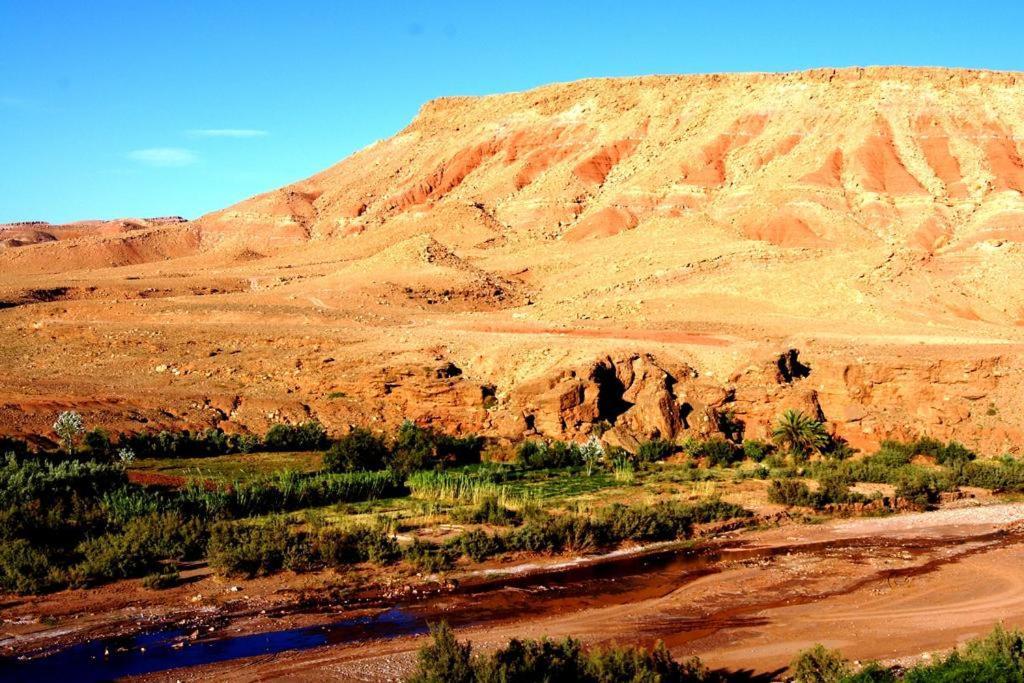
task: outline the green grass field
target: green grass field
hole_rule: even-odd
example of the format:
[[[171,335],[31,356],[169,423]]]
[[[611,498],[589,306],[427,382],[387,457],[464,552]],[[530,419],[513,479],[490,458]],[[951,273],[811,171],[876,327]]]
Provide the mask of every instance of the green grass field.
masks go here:
[[[322,452],[265,452],[261,453],[238,454],[192,458],[142,459],[133,462],[130,471],[178,476],[186,478],[224,482],[244,481],[288,469],[306,472],[318,470],[321,466]]]

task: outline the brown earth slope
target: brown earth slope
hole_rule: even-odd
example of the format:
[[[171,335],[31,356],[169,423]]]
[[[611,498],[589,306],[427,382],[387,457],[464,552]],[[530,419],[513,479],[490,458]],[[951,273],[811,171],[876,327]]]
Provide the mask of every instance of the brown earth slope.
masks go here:
[[[50,240],[37,236],[0,254],[0,432],[44,432],[57,410],[73,406],[116,428],[215,425],[259,429],[271,420],[316,417],[336,429],[362,422],[394,423],[404,416],[511,438],[530,432],[575,437],[606,421],[614,440],[708,432],[738,420],[750,435],[762,435],[780,409],[796,405],[817,413],[857,446],[888,436],[933,433],[997,451],[1021,444],[1024,322],[1024,161],[1022,155],[1024,74],[912,68],[873,68],[792,73],[596,79],[511,94],[430,101],[406,129],[305,180],[189,222]]]

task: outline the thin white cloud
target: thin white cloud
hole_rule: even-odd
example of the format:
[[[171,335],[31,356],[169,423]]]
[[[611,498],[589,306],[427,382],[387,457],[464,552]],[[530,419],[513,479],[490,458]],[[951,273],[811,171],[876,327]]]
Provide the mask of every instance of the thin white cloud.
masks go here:
[[[6,96],[0,96],[0,107],[16,109],[24,109],[29,107],[30,103],[29,101],[20,97]]]
[[[269,134],[267,130],[253,129],[219,128],[213,128],[209,129],[193,129],[185,132],[189,137],[213,138],[247,138],[264,137]]]
[[[157,167],[182,167],[196,163],[199,159],[198,155],[191,150],[180,148],[163,147],[134,150],[128,153],[128,158],[147,165]]]

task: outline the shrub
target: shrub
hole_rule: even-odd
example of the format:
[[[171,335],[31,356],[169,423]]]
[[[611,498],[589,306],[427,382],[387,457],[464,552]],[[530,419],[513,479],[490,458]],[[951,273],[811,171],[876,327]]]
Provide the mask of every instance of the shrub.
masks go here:
[[[831,473],[821,477],[818,489],[813,491],[804,483],[794,479],[772,480],[768,490],[768,497],[770,502],[792,506],[808,507],[820,510],[831,504],[843,504],[864,502],[868,500],[865,496],[851,492],[849,488],[849,480],[836,473]]]
[[[328,566],[336,566],[364,562],[370,562],[383,565],[396,561],[402,556],[397,543],[393,536],[382,529],[365,526],[355,526],[347,528],[322,529],[317,539],[317,551],[323,563]]]
[[[365,470],[379,470],[385,468],[390,453],[386,443],[382,438],[365,429],[355,428],[330,447],[325,455],[323,462],[324,468],[332,472],[345,472]]]
[[[556,641],[550,639],[534,640],[513,639],[504,647],[488,655],[473,655],[471,643],[460,644],[451,629],[444,622],[430,627],[430,641],[419,650],[417,669],[408,680],[417,683],[527,683],[535,681],[573,681],[579,683],[609,683],[623,681],[638,683],[702,683],[718,680],[696,658],[682,662],[676,662],[660,641],[652,651],[630,646],[585,650],[580,641],[572,638]]]
[[[968,462],[975,459],[977,455],[959,442],[953,441],[946,443],[927,437],[920,437],[910,445],[914,454],[932,457],[939,465],[951,466]]]
[[[481,562],[488,558],[505,551],[505,545],[501,537],[487,533],[481,530],[472,530],[462,534],[455,539],[455,544],[461,552],[475,562]]]
[[[903,473],[897,481],[895,492],[896,496],[904,499],[919,508],[925,508],[938,502],[943,487],[934,475],[927,472],[916,471]]]
[[[929,664],[920,664],[907,671],[904,680],[910,683],[951,683],[955,681],[1018,682],[1024,679],[1024,634],[1017,630],[1008,631],[998,626],[988,636],[968,643],[963,649]]]
[[[45,552],[33,546],[26,539],[6,539],[0,542],[0,587],[8,591],[25,594],[30,593],[38,593],[51,587],[55,582],[54,572],[55,570]]]
[[[811,648],[800,652],[790,665],[796,683],[841,683],[850,672],[849,666],[847,662],[838,651],[830,650],[819,644],[817,644]]]
[[[705,458],[709,466],[720,466],[727,467],[743,459],[743,451],[734,444],[720,437],[713,437],[699,443],[691,452],[694,457]]]
[[[396,561],[401,555],[395,538],[382,529],[363,526],[344,528],[324,528],[315,533],[299,530],[290,530],[283,520],[273,519],[260,525],[247,522],[222,522],[213,526],[208,551],[210,565],[224,574],[241,574],[250,577],[270,574],[283,568],[301,572],[363,562],[386,564]]]
[[[472,647],[470,643],[460,644],[455,637],[454,631],[444,621],[430,626],[430,635],[431,641],[420,649],[417,660],[417,668],[407,681],[411,683],[473,683],[477,680],[472,663]]]
[[[640,444],[636,453],[636,458],[639,462],[648,463],[663,460],[675,453],[677,448],[673,443],[667,440],[659,439],[654,439]]]
[[[83,559],[73,570],[78,581],[111,580],[139,575],[156,568],[163,559],[193,559],[202,553],[206,532],[198,520],[184,520],[175,513],[156,513],[129,521],[121,532],[105,534],[85,541],[77,548]]]
[[[521,516],[516,512],[506,507],[495,497],[486,497],[473,508],[454,510],[451,515],[454,521],[471,524],[487,524],[499,526],[515,525],[521,523]]]
[[[1024,462],[1008,459],[1000,462],[962,462],[953,466],[951,475],[954,482],[959,485],[974,486],[997,490],[1018,492],[1024,490]]]
[[[533,518],[506,538],[509,549],[536,552],[556,552],[564,550],[589,551],[601,546],[605,539],[604,530],[587,517],[572,515],[558,515]]]
[[[329,443],[326,432],[321,424],[316,421],[307,421],[298,425],[276,424],[269,429],[263,440],[264,447],[270,451],[302,451],[321,450],[327,447]]]
[[[402,425],[396,435],[389,459],[389,467],[398,472],[405,474],[448,464],[460,465],[478,463],[484,443],[478,436],[455,437],[416,425],[407,419]]]
[[[743,440],[742,447],[744,457],[758,463],[762,462],[771,453],[773,449],[772,445],[763,441],[750,439]]]
[[[262,441],[257,435],[243,435],[228,434],[219,428],[215,429],[210,428],[201,433],[193,433],[188,430],[177,432],[142,433],[122,436],[117,441],[117,447],[130,449],[139,458],[199,457],[228,454],[238,452],[248,453],[258,449],[262,445]]]
[[[545,442],[541,441],[523,441],[517,451],[517,463],[528,469],[540,469],[574,467],[582,466],[584,462],[583,454],[579,445],[560,441]]]
[[[150,574],[146,576],[142,579],[142,585],[146,588],[156,590],[161,590],[175,586],[180,579],[180,574],[176,569],[171,571],[161,572]]]
[[[283,567],[288,547],[288,530],[282,521],[271,521],[270,523],[259,525],[230,522],[219,522],[212,527],[207,553],[210,566],[225,574],[240,574],[251,577],[269,574]]]
[[[402,559],[409,562],[419,569],[426,572],[435,573],[448,569],[452,566],[456,558],[455,554],[456,549],[450,546],[440,547],[424,543],[416,539],[402,550]]]
[[[96,459],[106,459],[110,456],[112,449],[111,441],[108,433],[101,428],[95,428],[85,433],[83,440],[85,446],[89,451],[91,456]]]
[[[650,506],[645,505],[629,506],[617,504],[603,510],[599,518],[607,527],[607,537],[611,540],[629,540],[643,541],[670,540],[689,534],[693,524],[691,507],[665,500]]]

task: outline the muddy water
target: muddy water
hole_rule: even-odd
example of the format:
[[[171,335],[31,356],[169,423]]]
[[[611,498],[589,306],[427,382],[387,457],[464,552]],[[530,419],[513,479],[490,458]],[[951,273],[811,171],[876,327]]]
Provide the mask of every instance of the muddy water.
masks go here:
[[[738,563],[770,561],[773,556],[796,554],[824,558],[838,553],[852,563],[879,553],[898,552],[931,558],[915,567],[879,571],[842,590],[848,593],[871,581],[890,580],[928,572],[973,553],[986,551],[1006,542],[1002,534],[956,539],[858,539],[769,548],[749,548],[740,543],[717,546],[713,551],[671,550],[641,556],[615,557],[554,572],[483,580],[461,587],[458,591],[422,602],[402,602],[372,610],[360,616],[333,620],[325,612],[322,625],[260,633],[193,641],[180,629],[161,630],[130,637],[91,641],[31,660],[0,659],[0,680],[37,682],[47,680],[101,681],[247,657],[310,649],[331,644],[350,644],[424,633],[428,623],[444,619],[455,627],[512,622],[526,614],[533,618],[660,598],[701,577]],[[777,596],[751,596],[750,602],[738,608],[702,615],[660,615],[644,627],[643,637],[665,637],[670,647],[725,629],[756,625],[759,611],[783,604]],[[807,602],[833,597],[835,593],[806,595],[798,599]],[[783,602],[793,604],[791,596]]]

